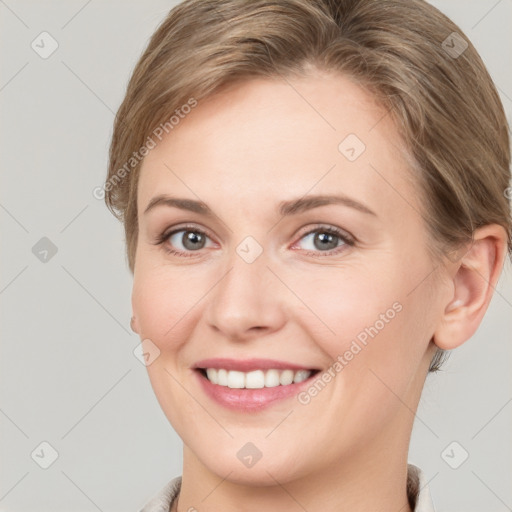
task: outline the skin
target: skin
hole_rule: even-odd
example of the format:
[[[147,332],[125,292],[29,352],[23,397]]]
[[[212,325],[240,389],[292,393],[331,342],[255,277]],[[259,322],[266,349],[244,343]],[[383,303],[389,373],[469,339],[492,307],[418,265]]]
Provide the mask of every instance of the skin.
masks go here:
[[[182,485],[177,510],[228,511],[410,511],[406,496],[407,455],[414,416],[431,359],[437,347],[453,349],[474,334],[487,308],[505,259],[506,230],[493,224],[476,230],[473,244],[445,266],[433,263],[427,250],[427,230],[419,213],[420,202],[391,119],[369,94],[341,75],[320,74],[292,81],[256,79],[231,86],[201,102],[144,158],[138,188],[139,229],[132,298],[135,332],[156,344],[161,354],[147,368],[151,384],[164,413],[184,443]],[[397,301],[403,309],[305,406],[294,397],[277,402],[259,413],[241,413],[223,408],[204,394],[191,367],[206,357],[272,358],[327,370],[364,328],[372,325]],[[343,194],[363,203],[377,214],[370,215],[341,204],[330,204],[285,217],[278,214],[278,203],[309,194]],[[205,202],[214,212],[214,217],[161,205],[143,214],[152,197],[163,193]],[[183,245],[182,232],[155,246],[158,235],[186,222],[207,233],[205,247],[193,250]],[[353,247],[334,237],[335,252],[329,255],[306,233],[327,226],[339,227],[357,239]],[[337,149],[346,135],[355,133],[367,148],[353,163]],[[249,264],[235,250],[246,236],[254,237],[264,252]],[[249,469],[235,455],[249,441],[262,452],[262,458]],[[187,252],[191,257],[168,254],[165,246]]]

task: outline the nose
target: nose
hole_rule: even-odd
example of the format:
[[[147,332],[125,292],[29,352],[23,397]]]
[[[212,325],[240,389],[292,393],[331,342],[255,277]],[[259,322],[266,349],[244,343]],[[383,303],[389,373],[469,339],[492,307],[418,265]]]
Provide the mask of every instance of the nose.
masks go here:
[[[270,271],[267,266],[268,262],[263,253],[253,263],[247,263],[235,252],[229,263],[229,267],[208,295],[208,302],[206,306],[205,317],[209,325],[212,329],[233,341],[241,341],[256,337],[268,335],[282,328],[286,321],[285,300],[285,288],[276,276],[274,271]]]

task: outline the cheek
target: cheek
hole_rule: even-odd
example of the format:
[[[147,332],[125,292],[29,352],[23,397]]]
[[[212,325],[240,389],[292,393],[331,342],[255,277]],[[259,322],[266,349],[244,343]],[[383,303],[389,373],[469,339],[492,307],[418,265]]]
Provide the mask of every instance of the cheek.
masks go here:
[[[132,294],[132,306],[140,327],[140,337],[151,339],[163,351],[175,346],[175,342],[186,339],[189,327],[196,318],[199,303],[205,292],[204,280],[181,268],[181,272],[164,268],[145,273],[141,272],[135,277]]]
[[[369,268],[333,268],[322,276],[317,275],[304,279],[295,279],[293,289],[308,307],[301,306],[301,313],[295,316],[297,322],[332,360],[340,362],[334,370],[346,376],[347,384],[356,386],[363,374],[367,374],[368,368],[373,369],[375,374],[383,376],[391,387],[403,388],[417,369],[429,341],[430,327],[427,308],[430,298],[426,292],[426,284],[417,287],[417,274],[423,274],[412,269],[408,275],[401,263],[381,260],[380,268],[376,265]]]
[[[162,410],[179,435],[185,438],[189,427],[188,419],[197,414],[195,403],[184,390],[182,385],[186,364],[182,359],[183,347],[192,335],[192,327],[198,320],[198,302],[205,292],[194,287],[194,280],[185,272],[179,274],[164,266],[143,272],[139,268],[135,275],[132,294],[132,306],[140,327],[139,338],[151,340],[158,348],[160,354],[151,364],[146,367],[152,388]]]
[[[389,325],[396,323],[403,308],[405,284],[397,277],[391,265],[381,272],[376,268],[345,266],[343,267],[326,269],[322,272],[301,272],[300,277],[290,275],[287,282],[291,282],[295,293],[302,301],[296,305],[302,313],[295,318],[308,328],[314,338],[327,344],[329,354],[334,357],[347,348],[347,342],[357,339],[363,345],[376,335],[389,330]],[[320,331],[325,334],[319,336]]]

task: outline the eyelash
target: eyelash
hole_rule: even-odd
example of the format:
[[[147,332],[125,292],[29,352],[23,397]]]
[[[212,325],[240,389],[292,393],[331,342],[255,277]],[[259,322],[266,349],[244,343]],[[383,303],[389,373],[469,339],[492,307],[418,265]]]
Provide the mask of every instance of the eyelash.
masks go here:
[[[347,246],[351,247],[355,245],[355,240],[345,232],[332,226],[319,225],[302,234],[299,240],[300,240],[313,233],[325,233],[337,236],[342,241],[344,245],[335,248],[328,251],[305,251],[306,254],[316,257],[324,257],[339,253],[343,251],[343,247]],[[169,231],[165,231],[159,235],[158,235],[154,244],[163,246],[163,250],[168,254],[181,257],[196,257],[195,251],[187,252],[173,249],[163,244],[173,235],[182,231],[186,232],[188,231],[200,234],[208,238],[210,238],[206,232],[192,225],[184,225]]]

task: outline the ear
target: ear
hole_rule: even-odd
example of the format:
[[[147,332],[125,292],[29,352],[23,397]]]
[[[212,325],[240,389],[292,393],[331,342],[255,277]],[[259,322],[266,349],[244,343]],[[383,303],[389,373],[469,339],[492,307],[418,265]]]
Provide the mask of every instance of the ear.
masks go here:
[[[130,327],[133,332],[140,335],[140,329],[138,321],[136,314],[135,293],[135,289],[136,288],[132,287],[131,296],[131,300],[132,314],[130,322]]]
[[[469,339],[475,333],[481,322],[491,300],[497,282],[501,273],[507,252],[507,235],[505,230],[501,225],[493,224],[476,229],[473,234],[473,240],[463,254],[454,264],[452,278],[453,296],[446,305],[444,312],[434,334],[434,343],[441,349],[450,350],[459,346]]]
[[[140,334],[139,332],[139,328],[137,318],[134,316],[131,317],[130,326],[132,331],[138,334]]]

